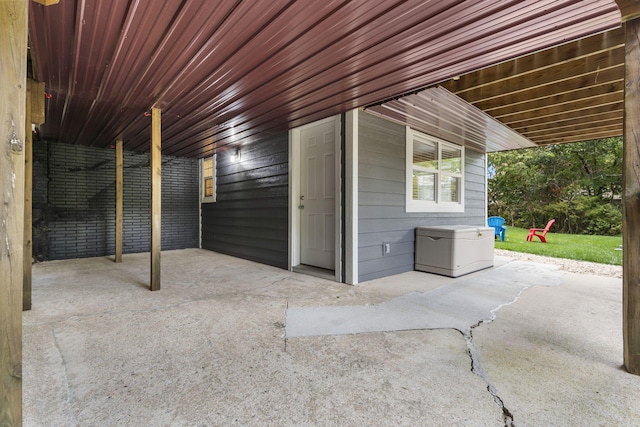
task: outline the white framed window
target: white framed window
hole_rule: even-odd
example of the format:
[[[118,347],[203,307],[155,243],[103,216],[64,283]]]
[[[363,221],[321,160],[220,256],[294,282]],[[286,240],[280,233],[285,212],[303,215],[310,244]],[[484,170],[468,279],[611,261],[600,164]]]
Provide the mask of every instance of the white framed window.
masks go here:
[[[215,202],[216,200],[216,155],[209,157],[200,159],[200,198],[202,203]]]
[[[417,131],[407,127],[406,136],[406,212],[464,212],[464,147],[453,144],[440,139]]]

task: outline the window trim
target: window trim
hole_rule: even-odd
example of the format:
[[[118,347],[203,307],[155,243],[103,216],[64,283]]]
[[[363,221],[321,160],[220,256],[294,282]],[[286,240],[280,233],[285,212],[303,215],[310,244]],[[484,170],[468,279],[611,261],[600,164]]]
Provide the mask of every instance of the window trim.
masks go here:
[[[465,171],[465,147],[441,139],[415,130],[407,126],[406,129],[406,176],[405,197],[406,195],[405,212],[464,212],[464,193]],[[436,144],[437,152],[438,168],[434,171],[436,178],[436,201],[418,201],[413,199],[413,151],[414,135]],[[444,202],[440,201],[441,191],[441,176],[451,176],[460,178],[460,198],[459,202]],[[442,162],[442,146],[454,148],[461,151],[461,169],[460,173],[452,173],[441,170]]]
[[[199,161],[199,185],[200,203],[207,203],[216,202],[217,190],[217,182],[216,175],[217,161],[216,154],[208,157],[202,158]],[[213,166],[212,169],[213,191],[213,196],[205,196],[205,187],[204,182],[205,178],[204,173],[204,162],[209,159],[212,159]]]

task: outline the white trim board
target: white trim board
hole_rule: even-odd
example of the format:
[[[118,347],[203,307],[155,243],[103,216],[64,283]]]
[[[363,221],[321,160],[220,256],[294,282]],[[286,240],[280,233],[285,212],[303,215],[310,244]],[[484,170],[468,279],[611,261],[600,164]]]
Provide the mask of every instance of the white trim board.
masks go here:
[[[346,195],[345,199],[346,209],[345,231],[346,235],[345,261],[345,282],[349,284],[355,284],[359,283],[358,276],[358,187],[358,167],[359,163],[358,154],[358,110],[354,109],[346,113],[345,124],[345,179],[346,183],[345,188]]]

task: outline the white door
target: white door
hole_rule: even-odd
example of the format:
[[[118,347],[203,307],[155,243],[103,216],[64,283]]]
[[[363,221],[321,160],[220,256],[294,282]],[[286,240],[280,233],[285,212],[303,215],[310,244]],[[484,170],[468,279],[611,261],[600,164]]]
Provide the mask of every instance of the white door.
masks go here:
[[[335,269],[335,139],[335,120],[331,120],[301,129],[301,187],[300,205],[301,213],[300,260],[302,264],[333,270]]]

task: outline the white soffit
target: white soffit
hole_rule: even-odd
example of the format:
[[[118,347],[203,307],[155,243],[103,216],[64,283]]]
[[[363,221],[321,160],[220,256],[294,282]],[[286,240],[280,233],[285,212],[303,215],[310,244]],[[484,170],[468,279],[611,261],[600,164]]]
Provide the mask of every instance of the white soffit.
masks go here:
[[[479,152],[491,152],[533,147],[537,146],[528,139],[442,87],[433,87],[416,94],[410,95],[378,105],[366,108],[366,111],[401,124],[407,125],[414,129]]]

